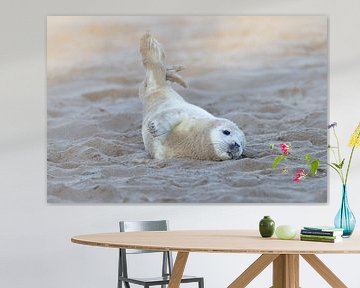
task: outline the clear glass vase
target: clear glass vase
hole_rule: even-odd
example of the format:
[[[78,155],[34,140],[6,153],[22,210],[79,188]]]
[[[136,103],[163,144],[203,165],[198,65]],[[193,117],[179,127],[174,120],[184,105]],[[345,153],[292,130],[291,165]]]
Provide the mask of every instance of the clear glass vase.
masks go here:
[[[355,227],[356,221],[355,217],[350,208],[348,202],[347,192],[347,188],[346,185],[343,185],[342,190],[342,199],[341,206],[334,220],[334,224],[336,228],[340,228],[344,229],[343,233],[343,237],[347,238],[351,236],[353,232]]]

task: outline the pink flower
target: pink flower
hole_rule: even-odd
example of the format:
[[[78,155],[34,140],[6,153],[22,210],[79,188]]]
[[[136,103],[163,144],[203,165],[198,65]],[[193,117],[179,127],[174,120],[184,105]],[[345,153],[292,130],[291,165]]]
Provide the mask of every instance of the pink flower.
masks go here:
[[[288,155],[289,153],[290,145],[284,144],[286,143],[281,143],[280,145],[282,152],[283,150],[283,155]]]
[[[295,175],[293,179],[294,182],[298,183],[307,176],[304,169],[301,169],[297,170]]]

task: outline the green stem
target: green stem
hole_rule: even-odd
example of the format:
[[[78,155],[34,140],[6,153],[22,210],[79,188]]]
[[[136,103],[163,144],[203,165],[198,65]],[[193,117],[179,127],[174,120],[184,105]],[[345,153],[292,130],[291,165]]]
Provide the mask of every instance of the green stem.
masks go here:
[[[349,170],[351,163],[353,155],[353,153],[355,149],[355,145],[354,145],[351,152],[347,168],[346,174],[345,181],[344,185],[348,184],[347,183],[348,178]]]
[[[340,178],[342,182],[344,186],[345,184],[344,179],[343,178],[339,171],[340,170],[335,167],[336,166],[331,165],[333,164],[325,163],[332,168],[337,172],[340,177]]]
[[[337,143],[338,159],[339,163],[338,163],[339,165],[342,160],[340,159],[342,159],[340,153],[340,148],[339,141],[338,137],[336,133],[335,127],[333,127],[333,130]]]
[[[338,137],[336,133],[335,127],[333,127],[333,131],[336,139],[337,144],[338,158],[338,163],[336,164],[340,165],[342,161],[342,158],[340,152],[340,148],[339,141]],[[346,184],[346,182],[344,182],[344,177],[342,169],[343,168],[339,169],[339,171],[341,175],[341,177],[340,175],[343,184]]]
[[[337,164],[340,164],[340,160],[337,159],[335,152],[333,148],[330,148],[331,151]]]

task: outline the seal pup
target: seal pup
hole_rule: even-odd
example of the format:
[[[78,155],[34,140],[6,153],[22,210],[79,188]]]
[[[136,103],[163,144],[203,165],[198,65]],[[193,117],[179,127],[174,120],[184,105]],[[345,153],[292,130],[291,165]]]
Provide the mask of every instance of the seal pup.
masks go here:
[[[140,52],[146,73],[145,78],[139,89],[139,96],[143,105],[143,112],[142,135],[146,151],[155,159],[188,158],[202,160],[218,160],[239,159],[245,147],[245,137],[243,132],[238,128],[236,124],[227,119],[216,117],[198,106],[186,102],[172,87],[172,82],[178,83],[184,87],[188,86],[178,72],[185,68],[180,65],[167,66],[165,62],[165,54],[161,45],[150,33],[146,33],[140,40]]]

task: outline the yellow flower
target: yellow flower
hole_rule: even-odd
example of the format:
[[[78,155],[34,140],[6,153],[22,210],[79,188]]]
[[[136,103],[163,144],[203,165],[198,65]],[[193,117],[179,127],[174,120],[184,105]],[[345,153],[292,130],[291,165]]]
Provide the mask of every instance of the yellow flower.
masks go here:
[[[360,121],[356,129],[352,135],[350,140],[349,145],[351,147],[356,146],[354,147],[359,147],[360,149]]]

